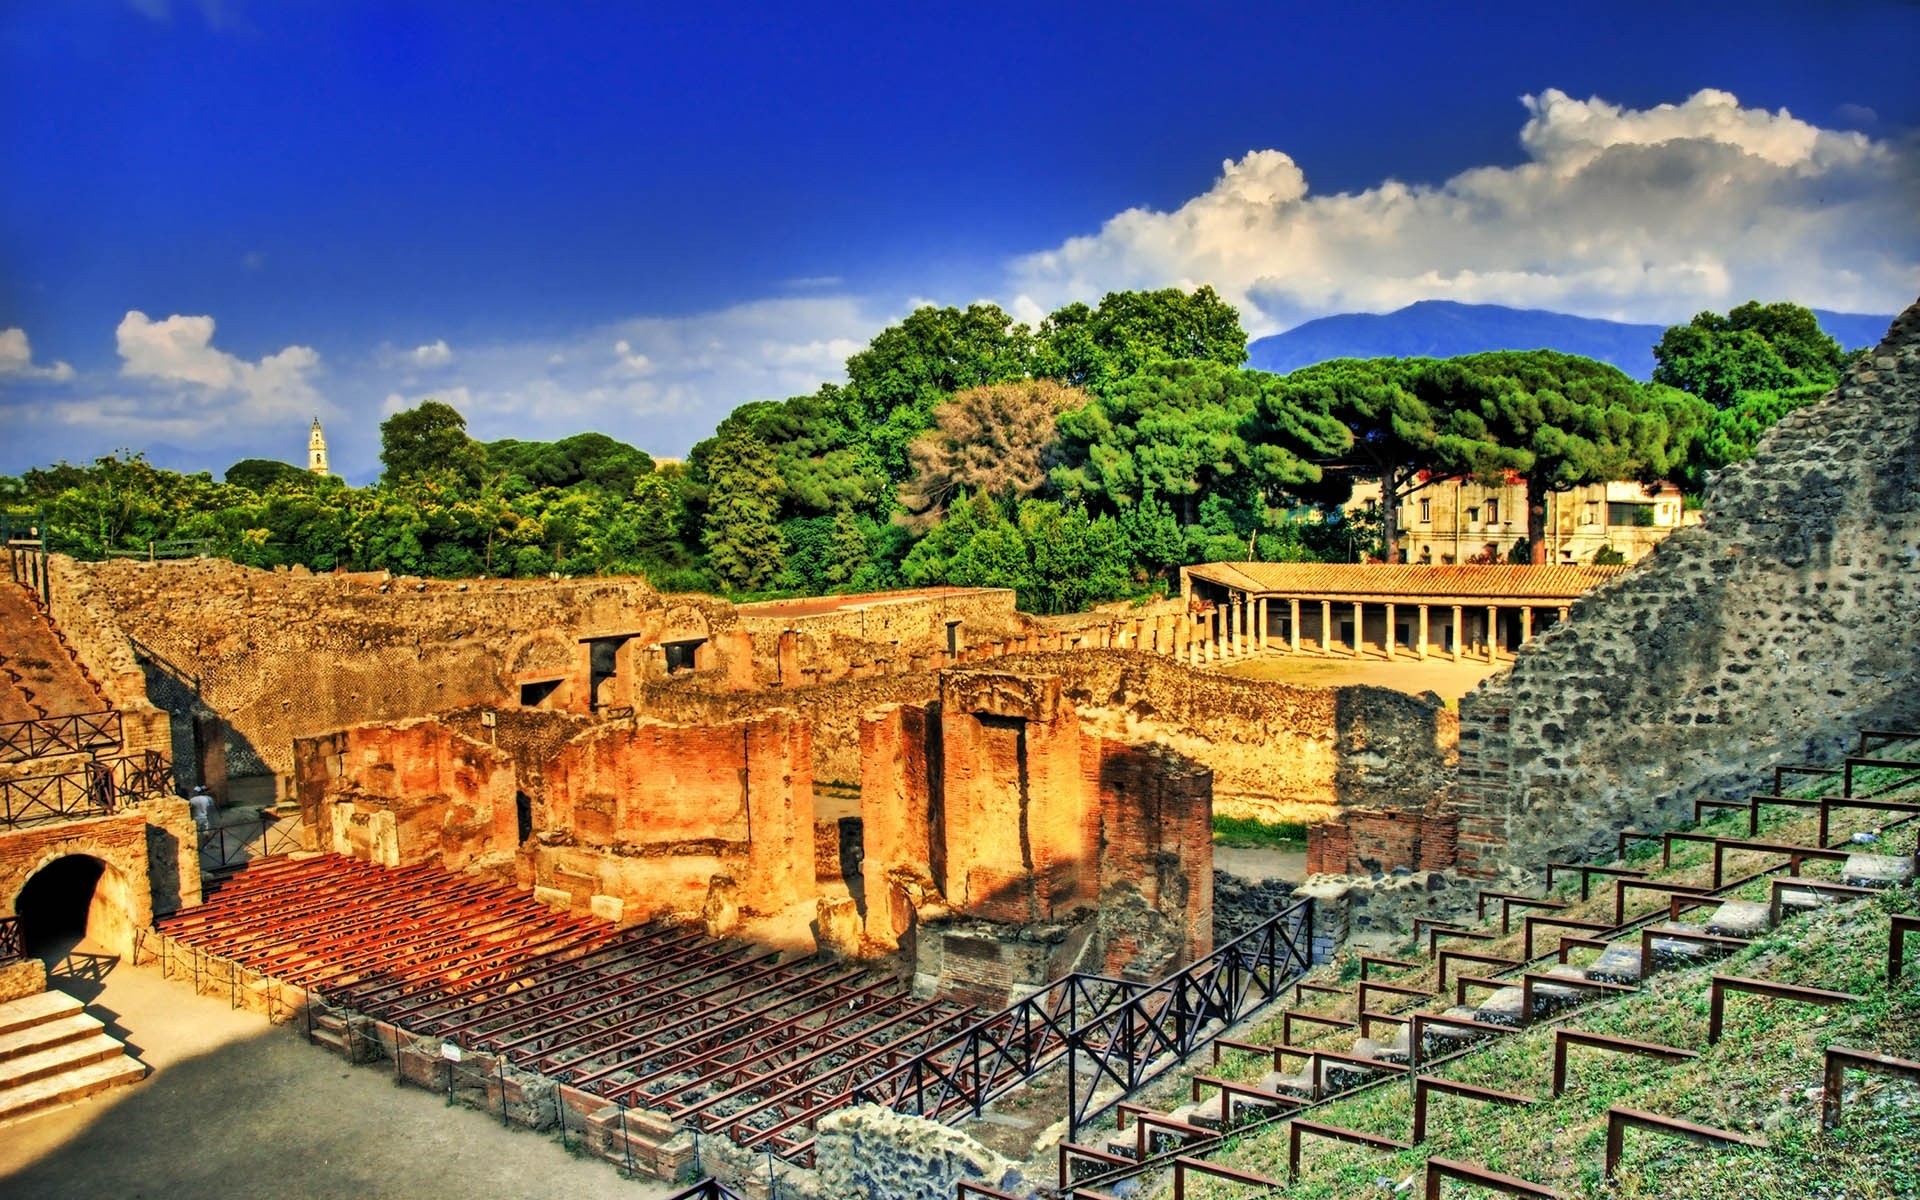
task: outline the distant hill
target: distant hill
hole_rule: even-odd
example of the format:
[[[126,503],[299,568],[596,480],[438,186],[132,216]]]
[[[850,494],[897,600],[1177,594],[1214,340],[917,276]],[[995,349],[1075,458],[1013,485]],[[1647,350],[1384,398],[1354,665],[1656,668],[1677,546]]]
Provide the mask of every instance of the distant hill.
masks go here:
[[[1387,314],[1341,314],[1308,321],[1290,331],[1250,342],[1248,367],[1280,373],[1338,357],[1445,357],[1491,350],[1551,349],[1609,362],[1638,379],[1649,379],[1654,366],[1652,348],[1667,326],[1587,318],[1541,310],[1429,300],[1421,301]],[[1824,329],[1847,349],[1878,344],[1893,317],[1814,311]]]

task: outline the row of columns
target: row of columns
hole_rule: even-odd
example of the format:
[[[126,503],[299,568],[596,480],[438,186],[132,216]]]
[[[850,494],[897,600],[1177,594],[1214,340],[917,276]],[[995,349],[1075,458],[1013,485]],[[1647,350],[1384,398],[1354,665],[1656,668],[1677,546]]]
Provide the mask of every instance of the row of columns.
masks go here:
[[[1285,651],[1296,654],[1303,652],[1303,606],[1318,604],[1318,654],[1328,656],[1336,654],[1333,641],[1335,601],[1304,601],[1299,598],[1246,597],[1237,593],[1230,602],[1189,618],[1195,627],[1184,645],[1172,646],[1173,653],[1197,665],[1218,660],[1234,659],[1277,648],[1271,607],[1285,603]],[[1439,606],[1418,603],[1412,645],[1406,649],[1419,660],[1431,657],[1436,606],[1447,612],[1447,655],[1456,662],[1464,656],[1464,630],[1468,605]],[[1502,646],[1500,614],[1504,608],[1518,608],[1521,628],[1518,645],[1532,640],[1535,604],[1511,606],[1486,605],[1482,652],[1489,663],[1507,646]],[[1389,660],[1401,655],[1397,625],[1400,602],[1378,601],[1384,609],[1383,652]],[[1354,630],[1341,652],[1353,657],[1363,656],[1366,601],[1351,601],[1351,610]],[[1554,606],[1559,620],[1568,620],[1569,607]]]

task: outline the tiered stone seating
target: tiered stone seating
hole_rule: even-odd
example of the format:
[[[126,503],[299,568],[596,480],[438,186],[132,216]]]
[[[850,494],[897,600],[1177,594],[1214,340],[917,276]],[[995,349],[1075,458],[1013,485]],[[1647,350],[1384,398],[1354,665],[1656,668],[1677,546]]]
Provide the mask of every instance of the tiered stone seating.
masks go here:
[[[1781,922],[1883,889],[1912,883],[1917,855],[1885,852],[1912,840],[1914,816],[1910,811],[1864,838],[1869,848],[1842,855],[1816,843],[1806,807],[1785,806],[1766,844],[1715,837],[1711,829],[1665,848],[1671,867],[1664,872],[1625,865],[1599,868],[1593,874],[1666,899],[1667,911],[1638,915],[1626,911],[1626,892],[1610,897],[1623,921],[1603,904],[1538,898],[1541,928],[1571,927],[1591,936],[1561,935],[1557,947],[1534,946],[1535,927],[1523,933],[1527,947],[1556,959],[1540,967],[1500,965],[1518,960],[1522,951],[1500,949],[1522,935],[1500,933],[1506,914],[1489,931],[1455,927],[1432,930],[1430,948],[1457,936],[1475,948],[1460,958],[1498,968],[1479,977],[1456,970],[1444,988],[1433,966],[1419,962],[1389,979],[1375,978],[1342,990],[1310,982],[1299,990],[1280,1046],[1222,1040],[1216,1048],[1271,1055],[1270,1068],[1253,1078],[1195,1074],[1192,1100],[1161,1113],[1130,1103],[1131,1115],[1151,1128],[1122,1128],[1079,1168],[1071,1165],[1073,1147],[1063,1156],[1064,1186],[1076,1179],[1099,1179],[1092,1187],[1110,1187],[1111,1161],[1178,1152],[1203,1157],[1227,1131],[1249,1138],[1248,1128],[1306,1115],[1341,1093],[1407,1077],[1481,1041],[1638,991],[1649,973],[1694,968],[1737,953]],[[1619,1109],[1608,1118],[1620,1128],[1639,1128],[1721,1145],[1765,1144],[1760,1140],[1634,1109]],[[1315,1121],[1307,1125],[1313,1134],[1387,1151],[1405,1145],[1379,1133],[1358,1133]],[[1363,1007],[1362,996],[1383,993],[1429,998],[1391,1013]],[[1612,1039],[1630,1052],[1697,1058],[1696,1052]],[[1743,856],[1756,873],[1722,881],[1720,859]],[[1829,992],[1815,1003],[1850,1003],[1851,993]],[[1909,787],[1920,796],[1920,764]],[[1818,827],[1826,833],[1830,815],[1822,808]],[[1724,975],[1728,990],[1744,980]],[[1756,809],[1748,838],[1760,829]],[[1248,1165],[1225,1157],[1225,1166]]]

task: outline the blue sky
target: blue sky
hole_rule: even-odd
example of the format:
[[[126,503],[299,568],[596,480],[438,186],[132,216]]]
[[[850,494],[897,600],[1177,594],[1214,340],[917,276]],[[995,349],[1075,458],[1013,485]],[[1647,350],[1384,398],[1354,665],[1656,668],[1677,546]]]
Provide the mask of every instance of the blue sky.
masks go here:
[[[1119,287],[1215,284],[1258,336],[1328,312],[1390,309],[1422,297],[1501,302],[1637,320],[1672,320],[1760,295],[1850,311],[1893,312],[1920,295],[1919,5],[1481,6],[1467,19],[1430,5],[1020,5],[931,6],[380,3],[236,0],[12,0],[0,13],[0,472],[132,446],[168,465],[216,471],[247,454],[299,459],[311,414],[326,420],[339,471],[357,480],[374,471],[380,417],[432,394],[461,406],[476,437],[550,437],[595,427],[662,454],[681,454],[735,404],[810,390],[877,329],[918,303],[993,300],[1024,318]]]

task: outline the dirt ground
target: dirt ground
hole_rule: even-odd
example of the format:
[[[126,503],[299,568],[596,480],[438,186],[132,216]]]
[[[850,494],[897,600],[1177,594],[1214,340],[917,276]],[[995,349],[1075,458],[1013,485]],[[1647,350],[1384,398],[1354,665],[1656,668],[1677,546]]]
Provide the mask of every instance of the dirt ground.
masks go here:
[[[156,968],[112,965],[97,982],[67,974],[59,981],[153,1070],[147,1080],[0,1129],[0,1196],[21,1200],[257,1197],[422,1200],[564,1196],[578,1200],[658,1200],[675,1190],[654,1181],[623,1181],[611,1164],[570,1154],[549,1136],[502,1127],[498,1121],[414,1087],[401,1087],[376,1066],[355,1067],[254,1014],[232,1011],[223,1000],[195,995],[187,984],[163,979]]]
[[[1212,668],[1228,676],[1324,687],[1371,685],[1417,694],[1429,690],[1454,703],[1487,676],[1506,670],[1513,660],[1504,657],[1492,665],[1482,659],[1457,662],[1435,656],[1423,661],[1410,657],[1398,657],[1390,661],[1375,651],[1363,657],[1273,653]]]

